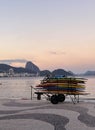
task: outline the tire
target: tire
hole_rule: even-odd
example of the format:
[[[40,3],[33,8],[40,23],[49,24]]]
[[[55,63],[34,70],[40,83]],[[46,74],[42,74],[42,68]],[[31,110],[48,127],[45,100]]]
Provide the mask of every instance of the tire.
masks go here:
[[[64,102],[65,100],[65,95],[63,94],[58,94],[58,101],[60,102]]]
[[[52,95],[51,98],[51,103],[54,104],[58,104],[58,96],[56,95]]]

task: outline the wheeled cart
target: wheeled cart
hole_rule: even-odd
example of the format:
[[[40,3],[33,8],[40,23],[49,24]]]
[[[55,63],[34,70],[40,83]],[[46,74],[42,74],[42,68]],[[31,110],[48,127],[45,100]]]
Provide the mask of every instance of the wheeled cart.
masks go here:
[[[44,95],[48,98],[47,99],[51,101],[51,103],[56,104],[58,104],[60,102],[64,102],[66,97],[67,96],[69,95],[73,103],[79,102],[79,95],[85,95],[88,93],[85,93],[85,85],[86,79],[82,78],[69,77],[65,77],[59,76],[61,77],[46,77],[42,80],[40,84],[36,86],[36,90],[38,90],[34,93],[37,94],[37,99],[40,100],[42,95]]]

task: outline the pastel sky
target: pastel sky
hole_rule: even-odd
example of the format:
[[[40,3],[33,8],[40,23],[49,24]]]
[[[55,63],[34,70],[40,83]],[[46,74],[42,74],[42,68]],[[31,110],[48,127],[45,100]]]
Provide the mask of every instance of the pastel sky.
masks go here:
[[[69,71],[69,70],[75,73],[79,73],[84,72],[88,70],[95,70],[95,0],[0,0],[0,63],[6,63],[15,66],[25,66],[26,61],[31,61],[38,66],[42,70],[46,69],[53,70],[59,68],[65,69],[65,70]]]

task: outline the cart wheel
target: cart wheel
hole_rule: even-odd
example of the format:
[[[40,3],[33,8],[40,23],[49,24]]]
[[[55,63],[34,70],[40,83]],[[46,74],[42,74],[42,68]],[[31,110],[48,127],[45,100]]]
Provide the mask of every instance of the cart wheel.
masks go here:
[[[54,104],[58,104],[58,96],[56,95],[52,95],[51,98],[51,103]]]
[[[58,94],[58,101],[60,102],[64,102],[65,100],[65,95],[63,94]]]

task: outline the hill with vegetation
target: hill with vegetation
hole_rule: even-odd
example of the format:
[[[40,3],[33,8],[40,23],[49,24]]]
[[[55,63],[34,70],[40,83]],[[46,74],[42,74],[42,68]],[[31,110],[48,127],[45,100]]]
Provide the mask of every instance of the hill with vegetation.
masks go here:
[[[30,61],[26,63],[25,68],[23,67],[15,67],[5,64],[0,64],[0,73],[5,73],[3,72],[8,73],[9,73],[9,70],[12,69],[13,69],[14,73],[30,73],[37,74],[37,72],[40,76],[53,75],[51,76],[58,75],[69,76],[73,76],[74,75],[71,71],[67,71],[63,69],[57,69],[53,71],[52,72],[48,70],[44,70],[40,71],[39,67],[31,62]]]

